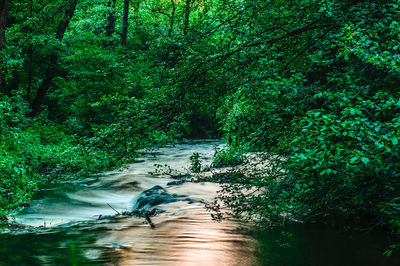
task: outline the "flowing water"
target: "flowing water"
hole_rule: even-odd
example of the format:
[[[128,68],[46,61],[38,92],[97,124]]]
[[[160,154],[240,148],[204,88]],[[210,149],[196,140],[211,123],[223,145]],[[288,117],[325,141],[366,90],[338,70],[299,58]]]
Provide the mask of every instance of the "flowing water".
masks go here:
[[[146,153],[136,162],[121,170],[107,172],[95,178],[90,178],[68,184],[47,184],[37,193],[31,207],[25,209],[16,216],[16,222],[35,227],[30,229],[6,230],[0,232],[0,265],[176,265],[364,265],[400,265],[399,257],[386,258],[381,255],[387,243],[383,233],[369,234],[345,233],[325,227],[299,225],[250,235],[243,228],[247,226],[231,219],[218,223],[212,220],[203,203],[197,202],[180,201],[156,206],[164,211],[152,218],[155,228],[151,228],[142,218],[115,216],[115,212],[110,206],[120,212],[131,209],[135,198],[142,192],[156,185],[162,186],[170,193],[188,196],[193,199],[211,201],[219,188],[218,184],[189,182],[179,185],[167,185],[173,180],[165,177],[157,177],[148,173],[155,170],[154,164],[168,164],[171,168],[183,170],[190,165],[189,157],[195,152],[200,153],[203,163],[210,163],[215,145],[222,145],[220,141],[202,141],[198,140],[163,148],[151,153]]]

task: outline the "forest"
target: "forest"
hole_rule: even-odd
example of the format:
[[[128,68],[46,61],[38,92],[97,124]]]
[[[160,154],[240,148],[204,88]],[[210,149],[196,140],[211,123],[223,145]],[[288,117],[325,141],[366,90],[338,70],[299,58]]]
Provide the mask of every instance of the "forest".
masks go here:
[[[227,145],[215,153],[214,164],[219,166],[250,165],[247,154],[261,154],[262,167],[248,175],[239,169],[230,175],[219,198],[232,208],[234,214],[245,220],[257,220],[263,227],[293,221],[328,224],[371,230],[377,228],[383,229],[392,240],[385,253],[390,256],[400,245],[400,1],[393,0],[129,0],[0,0],[0,219],[5,227],[10,214],[30,205],[32,197],[42,184],[62,182],[69,179],[83,178],[133,162],[142,149],[160,147],[186,139],[225,139]],[[248,192],[257,187],[257,193]]]

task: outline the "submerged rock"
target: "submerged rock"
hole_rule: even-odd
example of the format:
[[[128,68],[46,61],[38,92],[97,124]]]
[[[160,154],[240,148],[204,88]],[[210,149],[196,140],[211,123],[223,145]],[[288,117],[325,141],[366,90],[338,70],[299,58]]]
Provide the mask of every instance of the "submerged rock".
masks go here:
[[[166,184],[169,186],[173,186],[180,185],[186,182],[186,180],[182,179],[181,180],[173,181],[172,181]]]
[[[133,210],[136,210],[142,212],[150,209],[154,207],[159,205],[164,204],[180,201],[187,201],[191,203],[199,201],[192,199],[185,195],[169,194],[166,189],[158,185],[157,185],[145,191],[138,195],[134,202]]]

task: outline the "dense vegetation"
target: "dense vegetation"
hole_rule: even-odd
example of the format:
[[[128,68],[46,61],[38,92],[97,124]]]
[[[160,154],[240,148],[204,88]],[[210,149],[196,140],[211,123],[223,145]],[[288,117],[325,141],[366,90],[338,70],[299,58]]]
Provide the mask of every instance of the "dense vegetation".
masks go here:
[[[1,83],[0,108],[0,209],[2,213],[27,203],[36,184],[66,173],[91,173],[123,164],[133,158],[139,148],[172,141],[184,137],[223,134],[230,143],[229,149],[218,153],[219,165],[242,162],[242,154],[251,151],[266,152],[269,164],[263,173],[239,178],[224,197],[241,213],[267,221],[286,219],[288,213],[296,219],[319,221],[344,221],[348,224],[383,226],[400,234],[400,65],[400,12],[398,0],[361,1],[353,0],[294,1],[244,0],[125,0],[1,1],[0,23]],[[261,188],[257,194],[246,194],[244,188]]]

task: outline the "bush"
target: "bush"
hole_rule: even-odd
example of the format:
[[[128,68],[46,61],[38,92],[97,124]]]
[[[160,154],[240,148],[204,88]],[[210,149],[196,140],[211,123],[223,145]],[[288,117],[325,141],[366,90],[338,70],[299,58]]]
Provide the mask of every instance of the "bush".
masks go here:
[[[212,165],[214,167],[219,167],[236,166],[246,162],[247,160],[244,149],[238,146],[229,146],[225,148],[220,148],[216,147]]]
[[[280,156],[265,155],[263,168],[252,172],[235,184],[226,187],[220,198],[233,207],[236,214],[251,217],[257,217],[262,221],[268,222],[285,221],[289,216],[292,220],[342,222],[364,226],[388,226],[400,235],[400,208],[399,198],[400,184],[398,178],[400,174],[400,103],[398,94],[379,91],[369,98],[358,95],[351,97],[349,92],[337,92],[332,94],[337,101],[336,109],[316,109],[308,111],[303,117],[299,116],[292,121],[293,139],[288,143],[281,141],[278,146],[282,151]],[[257,187],[258,194],[246,193]],[[228,149],[216,158],[223,157]],[[321,94],[314,96],[320,98]]]
[[[100,149],[94,149],[88,148],[80,143],[75,136],[66,133],[61,126],[56,126],[45,118],[41,117],[34,119],[27,118],[28,109],[26,104],[19,95],[11,97],[2,97],[0,100],[0,142],[0,215],[5,215],[8,210],[11,210],[27,204],[39,182],[47,182],[60,177],[60,174],[90,174],[110,167],[109,160],[109,156]]]
[[[18,207],[27,203],[33,191],[36,187],[35,178],[36,176],[30,173],[29,170],[20,159],[11,156],[7,156],[3,153],[4,154],[0,154],[0,216],[5,214],[4,210]]]
[[[190,156],[191,166],[190,170],[194,173],[199,173],[201,171],[201,167],[202,167],[199,153],[194,153]]]
[[[400,103],[397,98],[382,92],[378,92],[368,100],[359,96],[355,98],[342,97],[340,103],[341,109],[339,113],[333,113],[322,109],[309,111],[305,117],[294,121],[293,126],[297,133],[291,144],[291,155],[286,163],[288,173],[297,180],[297,184],[301,186],[301,202],[305,204],[304,208],[312,209],[314,213],[334,214],[359,220],[387,223],[394,218],[400,221],[400,215],[386,212],[382,208],[397,198],[400,184],[397,180],[400,175]]]

